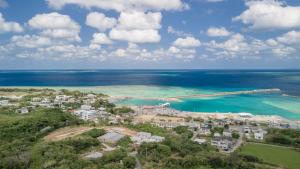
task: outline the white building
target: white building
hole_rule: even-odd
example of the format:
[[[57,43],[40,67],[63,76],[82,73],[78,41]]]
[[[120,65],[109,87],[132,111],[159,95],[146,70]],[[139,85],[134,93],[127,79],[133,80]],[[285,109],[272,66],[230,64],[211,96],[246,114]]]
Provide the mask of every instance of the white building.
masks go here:
[[[97,116],[97,112],[94,110],[76,110],[75,112],[74,110],[74,115],[78,116],[80,119],[87,120],[94,120]]]
[[[92,108],[92,106],[88,105],[81,105],[81,108],[79,109],[84,110],[91,110]]]
[[[0,100],[0,106],[8,106],[9,104],[9,100]]]
[[[254,133],[254,138],[257,140],[263,140],[264,138],[264,133],[262,132],[256,132],[258,133]]]
[[[30,112],[29,111],[26,107],[22,107],[20,110],[21,115],[22,114],[26,114]]]
[[[230,132],[228,132],[224,131],[223,134],[223,136],[228,137],[232,137],[232,133]]]
[[[144,142],[148,143],[151,142],[162,142],[165,138],[160,136],[152,135],[150,134],[152,133],[144,132],[138,132],[136,135],[131,137],[131,139],[134,143],[139,144],[143,143]]]
[[[206,143],[206,139],[201,139],[197,138],[192,141],[194,141],[198,143],[198,144],[202,144]]]
[[[38,102],[42,101],[42,98],[38,97],[35,97],[30,100],[33,102]]]

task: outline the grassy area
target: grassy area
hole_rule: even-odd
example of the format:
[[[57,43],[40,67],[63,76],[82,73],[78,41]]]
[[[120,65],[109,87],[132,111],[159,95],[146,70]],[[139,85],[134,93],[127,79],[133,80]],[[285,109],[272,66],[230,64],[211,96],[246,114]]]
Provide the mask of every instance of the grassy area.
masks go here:
[[[282,166],[291,169],[298,169],[300,165],[300,152],[292,149],[283,147],[270,145],[262,144],[249,143],[242,147],[241,154],[251,155],[255,156],[261,159],[265,162],[266,162]]]

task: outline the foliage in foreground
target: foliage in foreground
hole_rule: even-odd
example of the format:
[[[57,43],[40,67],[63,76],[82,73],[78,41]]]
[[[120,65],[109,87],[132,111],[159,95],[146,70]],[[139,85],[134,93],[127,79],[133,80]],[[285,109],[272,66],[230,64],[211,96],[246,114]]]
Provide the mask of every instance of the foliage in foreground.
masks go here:
[[[46,134],[52,130],[69,125],[79,124],[81,121],[78,120],[73,116],[69,114],[65,113],[58,109],[41,109],[26,115],[19,117],[17,117],[22,115],[15,115],[14,112],[9,115],[0,113],[0,118],[4,118],[7,120],[1,120],[0,123],[0,168],[29,168],[31,161],[31,150],[35,143],[36,143]],[[42,130],[48,127],[48,130]],[[12,118],[8,118],[11,116]]]

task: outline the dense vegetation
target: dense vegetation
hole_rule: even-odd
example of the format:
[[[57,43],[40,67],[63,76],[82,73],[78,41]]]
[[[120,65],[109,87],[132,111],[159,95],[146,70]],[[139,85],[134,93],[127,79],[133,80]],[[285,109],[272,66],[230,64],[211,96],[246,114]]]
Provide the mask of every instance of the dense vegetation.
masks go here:
[[[1,109],[0,114],[0,168],[28,168],[31,163],[31,150],[35,143],[39,142],[39,141],[46,133],[58,128],[68,125],[77,124],[82,123],[73,116],[69,114],[65,113],[58,109],[40,109],[33,112],[27,115],[18,115],[13,112],[9,112],[9,109]]]
[[[214,148],[206,144],[200,145],[192,141],[183,135],[169,135],[164,142],[160,143],[143,143],[140,147],[138,153],[144,167],[145,168],[168,169],[205,169],[216,168],[237,169],[250,169],[261,168],[259,169],[268,168],[262,162],[255,157],[235,154],[235,153],[228,156],[216,152]]]
[[[297,147],[295,148],[300,148],[300,133],[298,130],[288,129],[277,129],[273,128],[268,130],[268,133],[265,140],[266,140],[267,143],[276,144],[284,145],[288,146]]]

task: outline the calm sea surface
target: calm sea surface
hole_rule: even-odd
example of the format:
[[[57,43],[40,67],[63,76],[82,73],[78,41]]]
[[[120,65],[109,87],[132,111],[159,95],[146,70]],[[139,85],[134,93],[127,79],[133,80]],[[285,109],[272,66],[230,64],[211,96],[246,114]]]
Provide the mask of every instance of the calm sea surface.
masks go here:
[[[235,91],[256,89],[279,88],[283,92],[276,94],[267,94],[241,95],[218,97],[206,99],[183,99],[182,102],[172,102],[171,107],[180,110],[210,112],[247,112],[255,114],[270,115],[279,115],[283,117],[294,119],[300,119],[300,71],[263,71],[257,70],[253,71],[229,70],[111,70],[79,71],[75,70],[71,71],[66,71],[59,70],[55,71],[0,71],[0,86],[20,87],[24,86],[53,87],[84,87],[86,88],[98,86],[111,86],[111,88],[105,88],[99,91],[110,94],[122,93],[122,90],[128,90],[125,94],[135,94],[134,87],[128,88],[128,86],[145,86],[139,89],[140,95],[152,93],[152,95],[158,94],[157,97],[168,92],[174,95],[181,95],[185,92],[191,90],[195,93],[215,92],[226,91]],[[156,105],[164,102],[156,100],[147,100],[136,98],[121,101],[119,104],[137,105]],[[117,84],[119,91],[113,93],[114,88]],[[146,86],[155,86],[161,88],[148,88]],[[142,93],[145,89],[149,93]]]

